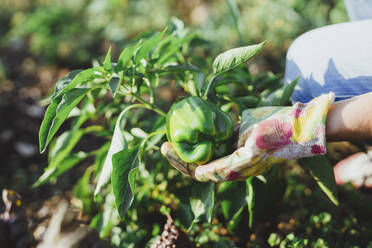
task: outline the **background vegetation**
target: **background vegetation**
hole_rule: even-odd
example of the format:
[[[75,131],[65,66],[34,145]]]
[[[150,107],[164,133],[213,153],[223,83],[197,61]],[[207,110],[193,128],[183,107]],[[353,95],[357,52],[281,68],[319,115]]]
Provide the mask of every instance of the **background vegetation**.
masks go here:
[[[45,109],[44,98],[50,94],[57,80],[73,69],[89,67],[101,60],[111,45],[113,57],[117,58],[122,49],[138,35],[156,30],[161,31],[175,17],[183,21],[187,28],[198,33],[203,39],[210,41],[206,49],[196,49],[195,53],[210,63],[218,52],[237,46],[268,41],[265,51],[244,69],[254,77],[259,77],[263,72],[270,77],[280,78],[284,70],[286,49],[297,36],[311,29],[348,20],[343,2],[339,0],[322,1],[318,0],[241,0],[237,1],[238,11],[231,8],[227,1],[187,0],[70,0],[63,1],[44,0],[2,0],[0,8],[0,155],[2,162],[0,169],[0,188],[12,188],[22,195],[28,218],[32,219],[31,230],[37,239],[37,230],[50,215],[40,216],[40,209],[67,199],[71,205],[82,210],[78,220],[95,228],[101,237],[116,247],[143,247],[162,231],[168,209],[160,206],[172,207],[172,195],[168,192],[164,177],[182,182],[183,178],[171,168],[157,168],[157,173],[150,175],[152,183],[139,183],[143,196],[129,212],[126,221],[119,223],[116,214],[113,199],[106,199],[106,206],[92,200],[94,186],[90,185],[90,169],[86,170],[95,161],[87,161],[39,188],[31,188],[49,162],[47,156],[38,154],[38,131]],[[351,185],[339,187],[339,207],[334,207],[321,192],[307,173],[295,163],[286,164],[288,185],[282,200],[274,205],[266,206],[265,213],[260,215],[255,228],[248,228],[248,214],[244,212],[238,229],[230,228],[216,216],[210,224],[197,225],[190,233],[188,239],[203,247],[265,247],[269,246],[292,247],[372,247],[371,204],[371,191],[367,189],[356,189]],[[102,141],[93,135],[89,135],[77,145],[91,151],[100,147]],[[351,153],[364,148],[359,144],[351,146],[340,155],[332,157],[334,163]],[[142,113],[138,112],[133,117],[129,126],[136,127],[138,118]],[[172,99],[174,93],[164,90],[163,96]],[[162,161],[160,155],[154,154],[155,161]],[[97,215],[101,209],[106,220]],[[175,212],[170,212],[174,218],[180,219]],[[152,122],[141,124],[149,126]]]

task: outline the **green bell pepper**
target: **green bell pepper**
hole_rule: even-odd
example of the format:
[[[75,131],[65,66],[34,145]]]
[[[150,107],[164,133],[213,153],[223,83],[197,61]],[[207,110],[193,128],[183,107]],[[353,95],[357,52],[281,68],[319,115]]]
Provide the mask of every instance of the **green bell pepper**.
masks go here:
[[[216,106],[212,103],[204,100],[199,97],[193,96],[184,99],[177,103],[173,104],[166,117],[166,126],[168,140],[172,145],[178,156],[185,162],[201,165],[206,163],[217,156],[225,155],[227,148],[231,147],[230,140],[233,134],[234,126],[231,117],[223,112]]]

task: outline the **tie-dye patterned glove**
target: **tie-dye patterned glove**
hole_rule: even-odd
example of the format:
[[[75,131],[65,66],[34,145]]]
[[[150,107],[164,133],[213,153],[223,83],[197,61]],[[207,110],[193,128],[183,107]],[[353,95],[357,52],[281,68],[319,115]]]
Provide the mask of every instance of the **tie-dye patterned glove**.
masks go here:
[[[290,107],[263,107],[252,109],[248,109],[243,112],[238,138],[237,148],[233,153],[229,155],[204,165],[199,166],[183,162],[176,154],[168,142],[164,143],[162,147],[162,152],[173,166],[181,172],[194,178],[199,181],[214,181],[239,180],[244,179],[250,176],[260,175],[268,170],[275,164],[288,160],[312,156],[326,153],[325,142],[325,124],[328,111],[330,106],[334,100],[334,94],[330,93],[317,97],[307,104],[297,103]]]

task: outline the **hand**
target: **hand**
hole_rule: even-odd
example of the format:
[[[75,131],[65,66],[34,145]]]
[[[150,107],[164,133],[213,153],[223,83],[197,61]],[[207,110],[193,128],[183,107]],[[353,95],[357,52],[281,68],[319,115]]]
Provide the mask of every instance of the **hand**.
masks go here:
[[[212,181],[219,182],[217,181],[237,180],[241,179],[242,180],[249,176],[262,174],[267,170],[271,168],[271,166],[263,166],[259,163],[244,163],[243,161],[243,166],[239,166],[239,160],[244,160],[242,154],[246,153],[246,149],[242,148],[238,149],[233,153],[229,155],[213,161],[209,163],[202,165],[198,165],[184,162],[177,154],[173,148],[170,142],[164,142],[161,147],[161,152],[167,159],[173,167],[182,173],[195,179],[199,181]],[[233,146],[236,148],[237,144],[237,138],[239,133],[239,129],[240,125],[236,124],[234,132],[235,142]],[[235,166],[231,163],[235,161]],[[232,170],[233,167],[236,170]],[[245,171],[245,173],[241,172]]]
[[[263,107],[255,109],[249,109],[243,112],[242,121],[236,149],[233,153],[204,165],[189,164],[182,161],[173,150],[172,145],[168,142],[164,143],[161,148],[161,152],[169,161],[173,167],[185,174],[194,178],[199,181],[214,181],[241,180],[251,176],[259,175],[270,169],[275,164],[280,163],[288,159],[294,159],[316,155],[325,154],[325,122],[328,110],[334,98],[334,94],[330,93],[319,97],[307,104],[297,103],[291,107]]]

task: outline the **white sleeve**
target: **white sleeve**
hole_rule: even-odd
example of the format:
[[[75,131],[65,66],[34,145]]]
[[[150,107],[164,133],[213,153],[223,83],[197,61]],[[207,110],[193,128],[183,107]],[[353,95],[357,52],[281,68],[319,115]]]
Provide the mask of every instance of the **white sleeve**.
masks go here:
[[[345,3],[349,18],[352,21],[359,20],[372,19],[372,0],[344,0]]]

